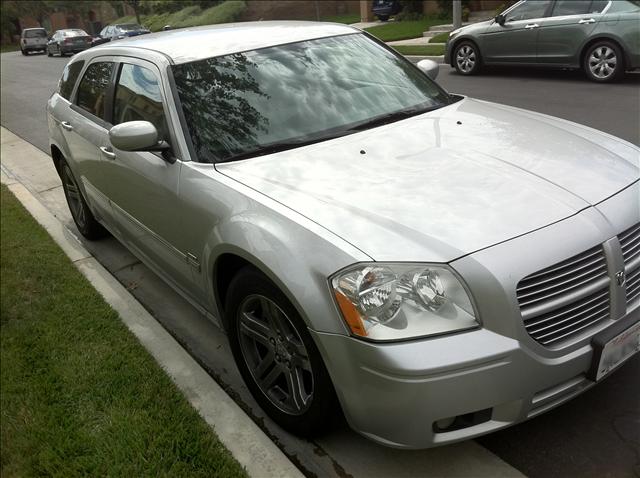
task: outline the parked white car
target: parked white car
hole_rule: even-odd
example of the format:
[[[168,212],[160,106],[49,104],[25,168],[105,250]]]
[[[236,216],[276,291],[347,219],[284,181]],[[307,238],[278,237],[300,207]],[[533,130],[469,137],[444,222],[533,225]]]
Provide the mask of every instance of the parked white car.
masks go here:
[[[47,43],[48,39],[46,30],[43,28],[27,28],[22,30],[20,40],[20,47],[22,55],[28,55],[28,53],[34,51],[45,52],[47,48]]]
[[[538,415],[587,390],[640,349],[640,148],[620,139],[568,121],[447,93],[431,79],[438,67],[428,61],[416,66],[367,34],[345,25],[298,22],[258,22],[178,30],[126,39],[82,52],[72,59],[48,105],[51,152],[79,231],[91,240],[110,232],[193,304],[225,328],[239,369],[255,398],[276,422],[297,434],[310,435],[325,429],[342,410],[353,429],[386,446],[424,448],[478,436]]]

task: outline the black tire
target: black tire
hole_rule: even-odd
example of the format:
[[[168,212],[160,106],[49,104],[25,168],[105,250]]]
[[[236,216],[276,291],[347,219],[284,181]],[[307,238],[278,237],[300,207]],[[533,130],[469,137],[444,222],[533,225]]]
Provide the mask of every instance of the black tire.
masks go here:
[[[21,48],[21,51],[22,55],[27,56],[28,54],[29,53],[25,50]]]
[[[390,18],[389,15],[377,15],[378,19],[382,22],[387,22],[389,19]]]
[[[595,43],[586,50],[583,60],[583,70],[588,78],[592,81],[601,83],[612,82],[620,79],[624,74],[625,69],[623,52],[618,45],[610,41],[602,40]]]
[[[330,378],[319,352],[302,319],[284,294],[267,278],[254,268],[246,267],[237,273],[230,283],[226,297],[225,315],[228,335],[234,359],[247,386],[255,399],[265,412],[281,427],[299,436],[312,437],[330,429],[341,415],[341,410]],[[307,393],[307,401],[297,409],[289,403],[297,401],[290,392],[288,400],[281,398],[292,383],[296,383],[304,390],[300,397]],[[271,319],[264,318],[265,310],[275,310],[279,313],[277,322],[285,322],[288,332],[283,339],[278,332],[284,328],[270,328]],[[241,320],[241,312],[252,310],[250,315],[259,326],[259,338],[253,333],[248,333],[246,317]],[[266,393],[253,374],[269,384]],[[305,359],[305,368],[301,365],[300,356]],[[269,382],[270,375],[277,377]],[[264,363],[263,372],[258,371]]]
[[[59,164],[59,170],[66,199],[74,221],[81,234],[88,240],[96,240],[105,237],[108,233],[104,227],[97,221],[91,212],[74,177],[72,172],[66,161],[62,159]]]
[[[458,73],[462,75],[468,76],[476,74],[480,71],[481,65],[481,57],[480,52],[476,44],[470,41],[461,41],[460,43],[456,44],[452,52],[452,62]]]

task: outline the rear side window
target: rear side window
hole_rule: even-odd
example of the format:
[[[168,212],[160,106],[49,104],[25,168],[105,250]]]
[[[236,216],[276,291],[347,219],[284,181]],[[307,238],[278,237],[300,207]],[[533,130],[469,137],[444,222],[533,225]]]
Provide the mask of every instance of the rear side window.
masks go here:
[[[65,99],[70,100],[73,88],[84,65],[85,61],[77,61],[66,65],[59,83],[58,93]]]
[[[98,62],[90,65],[87,69],[79,85],[77,94],[76,102],[79,107],[100,118],[105,119],[106,95],[113,69],[113,62]]]
[[[553,12],[553,16],[578,15],[588,14],[592,1],[590,0],[558,0],[555,5]]]
[[[141,120],[150,122],[157,128],[159,139],[167,139],[167,130],[162,102],[161,92],[157,77],[151,70],[137,65],[123,64],[120,73],[115,95],[113,124],[116,125],[124,122]]]
[[[591,5],[589,13],[601,13],[609,3],[609,0],[594,0]]]

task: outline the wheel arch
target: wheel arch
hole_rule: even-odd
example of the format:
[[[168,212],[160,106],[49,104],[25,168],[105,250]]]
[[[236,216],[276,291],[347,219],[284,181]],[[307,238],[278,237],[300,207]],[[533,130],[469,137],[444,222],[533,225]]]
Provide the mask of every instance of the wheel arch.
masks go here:
[[[60,164],[63,159],[65,158],[64,155],[61,150],[57,145],[51,143],[50,148],[51,152],[51,156],[54,166],[59,177],[61,176]]]

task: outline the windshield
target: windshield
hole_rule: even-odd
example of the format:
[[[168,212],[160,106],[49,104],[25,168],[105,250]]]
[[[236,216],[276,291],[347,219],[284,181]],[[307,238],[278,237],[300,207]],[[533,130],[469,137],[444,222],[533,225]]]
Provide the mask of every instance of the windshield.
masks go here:
[[[140,25],[136,24],[121,24],[116,27],[124,31],[133,31],[142,30],[145,28]]]
[[[361,34],[348,35],[312,40],[219,57],[173,66],[174,78],[191,138],[200,162],[221,162],[276,151],[279,144],[283,149],[342,135],[386,122],[392,121],[449,104],[452,100],[446,93],[409,62]]]
[[[24,37],[27,38],[46,38],[47,34],[45,30],[43,29],[36,29],[34,30],[26,30],[24,33]]]

